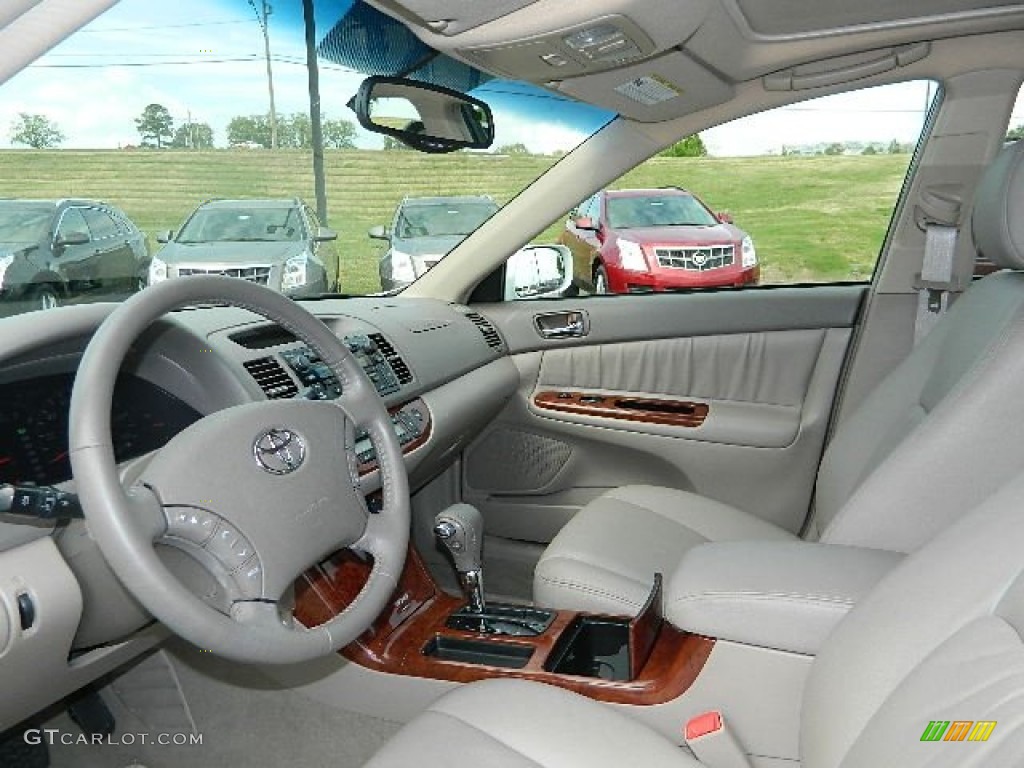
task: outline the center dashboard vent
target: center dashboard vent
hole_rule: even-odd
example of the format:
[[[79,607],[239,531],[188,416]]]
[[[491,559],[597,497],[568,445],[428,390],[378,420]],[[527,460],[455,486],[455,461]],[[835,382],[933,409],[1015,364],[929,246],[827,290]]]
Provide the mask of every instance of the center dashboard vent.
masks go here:
[[[478,327],[488,346],[495,349],[500,349],[503,343],[500,336],[492,324],[483,316],[475,312],[469,312],[464,315]]]
[[[379,350],[388,362],[393,370],[398,381],[403,386],[412,382],[413,378],[412,372],[406,363],[397,352],[391,343],[383,334],[377,333],[373,333],[368,336],[376,345]]]
[[[294,397],[298,394],[298,387],[280,363],[273,357],[265,357],[254,360],[245,361],[243,365],[263,391],[269,399],[286,399]]]

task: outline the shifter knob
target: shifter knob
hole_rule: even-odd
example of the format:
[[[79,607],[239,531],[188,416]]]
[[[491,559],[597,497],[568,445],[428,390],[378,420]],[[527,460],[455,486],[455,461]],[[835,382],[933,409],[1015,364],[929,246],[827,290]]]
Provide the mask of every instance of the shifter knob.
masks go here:
[[[484,608],[482,572],[483,520],[479,511],[474,506],[459,503],[451,506],[439,513],[435,518],[434,533],[451,555],[461,584],[469,602],[470,610],[480,613]]]
[[[480,512],[473,506],[466,504],[455,504],[440,512],[435,519],[434,532],[452,555],[457,572],[480,570],[482,566],[483,520]]]

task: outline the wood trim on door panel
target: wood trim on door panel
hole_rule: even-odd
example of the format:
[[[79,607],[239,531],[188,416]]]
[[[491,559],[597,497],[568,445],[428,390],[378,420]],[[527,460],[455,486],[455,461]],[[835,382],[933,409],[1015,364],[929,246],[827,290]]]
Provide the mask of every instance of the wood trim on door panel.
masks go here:
[[[696,428],[703,424],[710,410],[708,404],[684,400],[664,399],[593,393],[571,390],[549,390],[535,394],[533,400],[536,407],[543,410],[557,411],[579,415],[689,428]]]

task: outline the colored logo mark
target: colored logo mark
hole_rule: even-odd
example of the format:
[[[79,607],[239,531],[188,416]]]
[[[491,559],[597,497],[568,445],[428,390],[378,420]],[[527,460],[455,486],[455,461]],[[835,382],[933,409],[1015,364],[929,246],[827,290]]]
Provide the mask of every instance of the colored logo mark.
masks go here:
[[[934,742],[939,741],[968,741],[983,742],[988,740],[997,725],[997,721],[930,721],[921,736],[920,741]]]

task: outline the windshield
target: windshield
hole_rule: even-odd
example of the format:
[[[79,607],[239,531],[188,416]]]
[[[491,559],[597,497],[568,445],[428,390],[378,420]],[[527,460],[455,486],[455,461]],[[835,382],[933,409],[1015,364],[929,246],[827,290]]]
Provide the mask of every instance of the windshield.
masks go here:
[[[296,299],[338,294],[361,295],[400,291],[422,275],[548,168],[612,119],[613,114],[527,83],[499,80],[432,51],[402,25],[362,2],[315,0],[313,51],[320,91],[311,97],[303,0],[180,0],[174,3],[122,0],[0,87],[0,187],[8,197],[29,200],[73,198],[84,202],[63,227],[78,237],[102,226],[94,207],[139,229],[97,258],[46,272],[11,266],[0,285],[0,300],[26,310],[19,298],[33,295],[32,281],[50,280],[61,304],[115,300],[160,281],[213,272],[256,281]],[[394,138],[364,130],[348,105],[368,75],[401,76],[440,85],[483,101],[492,109],[495,140],[490,147],[434,155],[411,150]],[[37,209],[3,213],[4,239],[36,239],[41,224]],[[403,253],[395,243],[402,238],[436,238],[430,243],[414,240]],[[534,242],[557,243],[554,228]]]
[[[690,195],[682,194],[667,195],[623,196],[625,197],[610,196],[607,200],[607,216],[609,225],[614,228],[629,228],[687,226],[713,226],[718,223],[712,214],[698,201]]]
[[[0,204],[0,243],[15,243],[19,244],[36,243],[43,239],[47,233],[47,229],[55,209],[51,206],[3,201]]]
[[[298,241],[305,236],[297,208],[228,208],[218,207],[200,209],[187,221],[176,240],[181,243],[194,243],[236,241],[259,242]]]
[[[498,208],[492,203],[441,202],[404,207],[398,219],[395,235],[405,240],[419,237],[466,236],[470,234],[492,215]]]

